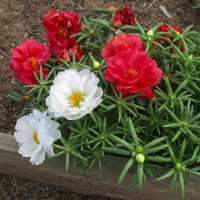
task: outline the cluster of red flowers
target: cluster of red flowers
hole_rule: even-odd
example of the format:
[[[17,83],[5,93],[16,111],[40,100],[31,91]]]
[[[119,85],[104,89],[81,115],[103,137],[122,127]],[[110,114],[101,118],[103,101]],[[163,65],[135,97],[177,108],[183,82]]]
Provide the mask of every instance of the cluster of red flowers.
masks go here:
[[[11,50],[13,54],[11,58],[10,67],[15,73],[15,78],[20,80],[23,84],[28,85],[38,84],[35,78],[34,72],[39,76],[40,74],[40,66],[48,60],[51,56],[51,49],[53,54],[57,55],[57,61],[60,62],[63,60],[67,62],[75,55],[75,60],[79,61],[84,54],[81,49],[80,45],[76,44],[76,37],[69,37],[81,30],[81,23],[79,23],[79,17],[76,13],[66,12],[67,11],[60,12],[53,10],[43,16],[42,22],[46,29],[47,39],[49,43],[49,47],[38,43],[32,39],[28,39],[22,44]],[[162,70],[157,65],[157,63],[144,52],[143,43],[141,39],[137,35],[133,34],[132,35],[123,33],[116,36],[112,39],[107,40],[107,43],[101,52],[107,63],[107,69],[104,70],[106,81],[115,82],[115,87],[118,92],[122,90],[123,96],[125,96],[131,93],[142,93],[141,97],[154,97],[155,95],[150,86],[156,85],[162,77]],[[119,22],[123,25],[134,25],[134,18],[138,19],[130,9],[127,3],[124,5],[127,6],[123,9],[116,10],[117,13],[112,20],[113,24]],[[171,29],[166,25],[158,27],[158,31],[163,32],[167,32]],[[42,68],[44,78],[48,75],[49,70],[43,67]],[[180,33],[184,31],[173,25],[173,29]],[[167,44],[165,40],[161,39],[157,41],[165,46]],[[174,40],[170,35],[162,35],[165,37],[172,41]],[[184,51],[184,46],[181,44],[181,51]]]
[[[158,28],[159,33],[160,32],[169,32],[171,29],[165,24],[161,26]],[[181,34],[181,33],[184,31],[176,26],[173,26],[172,28],[176,31]],[[165,45],[169,43],[168,42],[162,39],[158,39],[157,41],[161,44]],[[161,36],[165,37],[170,40],[173,41],[173,38],[171,36],[167,35],[163,35]],[[182,52],[185,50],[184,46],[185,45],[181,44],[180,49]],[[173,44],[177,45],[177,41]],[[171,53],[173,53],[173,50],[171,50]]]
[[[129,6],[126,2],[125,4],[125,8],[124,9],[120,9],[116,10],[117,14],[116,13],[112,20],[112,24],[114,24],[114,25],[119,22],[122,24],[120,24],[121,26],[128,25],[133,25],[135,23],[134,18],[138,20],[138,19],[135,15],[133,11],[132,12]]]
[[[15,78],[20,80],[23,84],[28,85],[34,85],[39,84],[35,78],[34,71],[39,77],[40,73],[40,66],[48,60],[51,56],[51,51],[58,56],[58,62],[61,59],[65,60],[69,60],[71,55],[75,54],[75,59],[78,61],[85,54],[81,50],[80,45],[76,44],[76,37],[69,37],[72,35],[79,32],[81,29],[81,23],[79,23],[79,18],[78,14],[64,11],[60,12],[55,10],[51,10],[50,12],[43,16],[42,22],[46,29],[47,37],[49,43],[49,47],[42,44],[37,43],[34,39],[27,39],[25,42],[14,49],[10,49],[12,53],[10,65],[11,70],[15,72]],[[49,70],[43,67],[42,68],[44,78],[48,75]]]
[[[121,91],[124,97],[131,93],[136,93],[140,92],[142,93],[141,97],[154,97],[155,95],[149,85],[155,85],[159,83],[159,81],[162,77],[162,70],[158,67],[156,62],[146,54],[142,48],[143,41],[135,34],[130,35],[123,33],[115,36],[113,39],[108,40],[106,46],[102,50],[102,56],[106,59],[107,63],[107,69],[104,70],[106,81],[116,82],[115,87],[116,91]]]
[[[53,54],[57,55],[56,54],[63,49],[66,48],[66,49],[73,48],[76,43],[76,37],[68,38],[72,35],[81,31],[81,23],[79,23],[79,18],[78,14],[65,11],[60,12],[55,10],[51,10],[50,12],[43,16],[42,22],[46,29],[47,36],[47,40],[49,41],[50,46],[53,51]]]
[[[74,57],[72,56],[75,55],[75,60],[78,61],[83,57],[84,53],[81,49],[79,44],[75,44],[74,47],[69,49],[70,50],[65,49],[65,48],[60,51],[57,55],[57,59],[58,57],[57,61],[62,63],[61,59],[67,62],[71,61],[70,60],[70,57]]]

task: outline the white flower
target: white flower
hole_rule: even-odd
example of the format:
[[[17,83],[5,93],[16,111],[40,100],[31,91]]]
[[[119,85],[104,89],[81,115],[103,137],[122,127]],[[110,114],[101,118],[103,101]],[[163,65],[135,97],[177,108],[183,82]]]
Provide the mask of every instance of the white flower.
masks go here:
[[[92,73],[88,69],[84,69],[78,72],[78,71],[71,69],[63,72],[59,72],[55,78],[53,84],[50,89],[50,94],[46,99],[46,104],[48,108],[48,112],[56,118],[60,117],[64,117],[69,120],[73,120],[78,119],[89,113],[102,102],[101,98],[103,91],[98,85],[99,79]]]
[[[15,127],[16,131],[14,135],[20,147],[19,149],[19,153],[24,157],[30,157],[30,162],[33,164],[38,165],[42,163],[45,159],[45,152],[46,152],[48,156],[54,155],[52,146],[53,142],[61,138],[61,134],[60,130],[56,129],[59,127],[59,123],[52,121],[50,117],[48,116],[46,111],[44,112],[43,113],[37,110],[33,110],[33,113],[30,114],[26,116],[24,116],[17,120],[16,126]]]

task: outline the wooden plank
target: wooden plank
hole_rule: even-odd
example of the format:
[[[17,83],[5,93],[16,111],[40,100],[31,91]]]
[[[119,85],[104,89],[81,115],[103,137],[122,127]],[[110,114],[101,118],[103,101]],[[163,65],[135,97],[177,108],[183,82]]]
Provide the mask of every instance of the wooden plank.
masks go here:
[[[13,135],[6,134],[2,133],[0,133],[0,148],[1,150],[5,150],[11,152],[18,152],[18,145]]]
[[[107,161],[103,163],[103,171],[99,173],[99,170],[93,169],[89,170],[81,176],[79,169],[75,170],[65,171],[65,162],[63,156],[62,158],[46,159],[44,163],[38,166],[31,165],[28,158],[24,158],[17,153],[18,149],[14,136],[4,134],[0,134],[0,174],[11,175],[37,181],[44,183],[65,187],[72,191],[85,195],[97,195],[123,199],[143,200],[148,199],[157,199],[168,200],[181,199],[179,186],[177,183],[174,193],[170,197],[168,193],[170,181],[155,182],[153,178],[147,176],[147,182],[144,186],[142,191],[139,191],[137,187],[132,187],[131,185],[133,177],[133,171],[130,171],[123,182],[119,186],[117,183],[121,170],[117,166],[123,162],[121,161],[126,161],[126,159],[111,156],[110,158],[115,162],[111,163]],[[200,200],[200,184],[199,177],[193,177],[189,177],[185,191],[185,200]]]

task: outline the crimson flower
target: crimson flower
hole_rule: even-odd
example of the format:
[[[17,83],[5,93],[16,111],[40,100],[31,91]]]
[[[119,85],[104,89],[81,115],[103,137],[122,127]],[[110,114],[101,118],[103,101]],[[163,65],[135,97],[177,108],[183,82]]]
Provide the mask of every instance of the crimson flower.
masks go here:
[[[105,76],[105,80],[112,82],[116,82],[116,83],[115,87],[118,92],[121,91],[125,94],[136,93],[141,92],[142,94],[143,92],[142,97],[150,97],[155,96],[153,92],[150,87],[150,85],[155,85],[159,83],[159,81],[162,77],[162,71],[159,67],[158,69],[156,62],[151,58],[143,51],[134,49],[129,49],[121,51],[120,51],[115,54],[115,56],[111,57],[107,60],[107,69],[104,70]]]
[[[125,2],[125,7],[124,9],[120,9],[116,10],[117,12],[112,20],[112,24],[114,24],[119,21],[120,21],[122,26],[125,25],[133,25],[135,23],[134,19],[135,17],[138,21],[138,19],[135,15],[133,11],[132,12],[128,4],[126,3]]]
[[[62,49],[57,55],[57,62],[58,62],[62,63],[61,59],[67,62],[71,61],[70,60],[70,58],[68,50],[64,49]]]
[[[73,58],[73,54],[75,54],[75,60],[78,61],[83,57],[84,53],[81,49],[79,44],[75,44],[74,47],[69,50],[70,57],[71,55]]]
[[[125,33],[122,33],[119,35],[114,36],[112,39],[107,40],[105,47],[102,49],[101,53],[105,60],[107,60],[111,57],[115,56],[116,53],[123,50],[132,49],[136,49],[141,50],[142,48],[143,43],[141,39],[136,35],[134,34],[130,35]]]
[[[73,57],[74,53],[75,55],[75,60],[78,61],[83,57],[84,53],[81,49],[79,44],[75,44],[73,48],[71,48],[68,50],[66,49],[62,49],[57,55],[57,59],[58,57],[57,61],[61,63],[62,63],[61,59],[68,62],[69,60],[70,62],[70,57]]]
[[[36,41],[32,39],[26,39],[24,43],[16,47],[15,49],[11,49],[12,54],[10,64],[10,68],[15,74],[15,79],[19,79],[23,84],[28,85],[34,85],[38,84],[37,80],[35,78],[34,73],[35,71],[38,76],[40,75],[40,66],[48,60],[51,56],[51,51],[49,47],[45,45],[41,44]],[[46,77],[49,71],[48,69],[44,68],[42,68],[44,78]]]
[[[158,28],[159,33],[160,32],[169,32],[171,29],[165,24],[161,26]],[[181,34],[183,31],[183,30],[179,28],[178,28],[176,25],[172,27],[174,30]],[[157,39],[157,41],[161,44],[167,44],[169,43],[164,40],[162,39]],[[173,41],[173,38],[171,36],[167,35],[162,35],[162,36],[167,38],[172,41]],[[185,49],[183,44],[181,44],[180,50],[183,52]],[[177,42],[175,42],[175,45],[177,45]],[[173,53],[172,51],[171,53]]]
[[[58,52],[64,48],[67,49],[71,48],[75,45],[76,41],[76,37],[68,38],[72,35],[79,32],[81,29],[81,23],[79,23],[79,18],[78,14],[65,11],[60,12],[55,10],[52,10],[43,16],[42,22],[46,29],[47,36],[47,40],[49,41],[50,46],[53,51],[53,54],[57,54]]]

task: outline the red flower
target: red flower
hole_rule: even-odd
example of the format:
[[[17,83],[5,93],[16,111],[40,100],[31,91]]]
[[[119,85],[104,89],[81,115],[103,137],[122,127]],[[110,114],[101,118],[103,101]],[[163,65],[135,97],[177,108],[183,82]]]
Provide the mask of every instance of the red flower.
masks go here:
[[[73,48],[69,50],[70,57],[71,55],[73,58],[73,54],[75,54],[75,60],[78,61],[83,57],[84,53],[81,49],[79,44],[75,44]]]
[[[107,40],[105,47],[102,49],[101,53],[105,60],[107,60],[111,57],[115,56],[116,53],[123,50],[132,49],[138,49],[138,50],[142,49],[143,42],[142,41],[138,36],[134,34],[130,35],[125,33],[121,33],[120,35],[116,35],[114,38]]]
[[[67,62],[71,61],[70,60],[70,58],[68,50],[64,49],[62,49],[57,55],[57,59],[58,57],[57,62],[58,62],[62,63],[61,59]]]
[[[160,32],[169,32],[171,29],[165,24],[161,26],[158,28],[159,33]],[[178,26],[173,26],[172,28],[176,31],[181,34],[183,31],[182,29],[178,28],[176,27]],[[161,39],[156,40],[161,44],[168,44],[168,42],[166,42],[166,41],[162,39]],[[173,41],[173,38],[169,35],[162,35],[162,36],[167,38],[172,41]],[[183,52],[185,49],[183,44],[181,44],[180,50]],[[177,42],[175,42],[175,45],[177,45]],[[172,54],[173,52],[173,48],[171,52]]]
[[[107,60],[107,65],[108,63],[107,69],[104,70],[105,76],[105,80],[113,82],[117,82],[116,83],[115,87],[117,91],[121,91],[126,93],[127,94],[132,93],[136,93],[140,92],[147,93],[142,97],[150,97],[151,94],[152,96],[153,90],[151,93],[149,85],[156,85],[162,77],[162,71],[159,67],[158,69],[156,62],[142,51],[138,50],[128,49],[128,50],[117,52],[114,57],[112,57]]]
[[[28,85],[34,85],[38,84],[37,80],[35,78],[34,73],[35,71],[38,76],[40,75],[40,65],[41,65],[47,61],[51,56],[51,52],[49,47],[39,43],[32,39],[27,39],[24,43],[16,47],[15,49],[11,49],[12,54],[10,63],[10,67],[12,71],[14,71],[15,75],[15,79],[19,79],[23,84]],[[49,71],[48,69],[44,68],[42,69],[44,78],[46,77]]]
[[[128,4],[126,3],[125,2],[125,7],[124,9],[120,9],[116,10],[118,14],[116,14],[112,20],[113,25],[114,24],[118,21],[120,21],[123,27],[124,24],[125,25],[133,25],[135,23],[134,19],[135,17],[138,21],[138,19],[135,15],[133,11],[132,12]]]
[[[68,49],[73,47],[74,46],[76,42],[76,38],[75,37],[69,38],[69,36],[73,35],[81,30],[81,23],[79,23],[79,18],[78,14],[65,11],[60,12],[55,10],[51,10],[50,12],[43,16],[42,22],[46,29],[47,37],[48,40],[51,48],[53,50],[53,54],[57,54],[58,52],[64,48]]]

